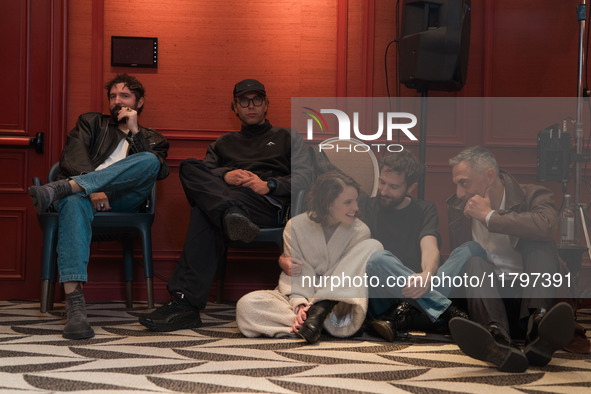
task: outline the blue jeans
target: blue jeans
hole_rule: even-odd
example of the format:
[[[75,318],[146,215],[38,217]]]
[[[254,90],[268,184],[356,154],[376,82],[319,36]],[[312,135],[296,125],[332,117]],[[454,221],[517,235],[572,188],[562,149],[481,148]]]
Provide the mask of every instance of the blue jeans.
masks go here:
[[[437,287],[438,290],[430,290],[417,300],[405,299],[402,295],[402,288],[397,286],[389,286],[385,284],[389,277],[392,284],[396,278],[401,277],[407,278],[415,273],[403,264],[398,258],[388,251],[380,251],[373,254],[368,261],[366,271],[368,277],[377,276],[380,280],[380,287],[369,287],[369,314],[373,317],[377,317],[404,300],[410,303],[424,312],[432,322],[436,321],[452,302],[448,298],[453,288],[446,286]],[[445,263],[438,268],[436,275],[441,279],[444,275],[448,277],[460,276],[464,271],[464,266],[469,259],[476,256],[486,258],[486,252],[478,243],[471,241],[463,244],[453,251]],[[444,280],[440,283],[449,283]]]
[[[59,222],[57,248],[60,283],[71,281],[86,282],[92,232],[91,226],[96,212],[90,201],[89,195],[96,192],[104,192],[108,197],[112,212],[138,212],[151,190],[156,179],[160,166],[158,159],[152,152],[141,152],[129,156],[104,169],[70,178],[83,188],[84,192],[72,194],[58,201]]]

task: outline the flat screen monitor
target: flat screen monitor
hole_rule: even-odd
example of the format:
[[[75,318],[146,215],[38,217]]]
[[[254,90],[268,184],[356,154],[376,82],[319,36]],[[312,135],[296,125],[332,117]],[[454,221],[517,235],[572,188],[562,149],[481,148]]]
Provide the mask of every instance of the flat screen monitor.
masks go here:
[[[158,63],[158,39],[153,37],[139,37],[111,36],[111,66],[138,67],[149,67],[156,68]]]

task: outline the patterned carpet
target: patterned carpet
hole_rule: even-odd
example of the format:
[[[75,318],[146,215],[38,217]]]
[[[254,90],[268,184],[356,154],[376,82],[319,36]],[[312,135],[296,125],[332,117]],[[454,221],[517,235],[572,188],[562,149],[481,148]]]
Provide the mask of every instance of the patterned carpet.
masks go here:
[[[524,374],[503,373],[483,363],[463,355],[448,337],[415,333],[394,343],[388,343],[367,335],[346,340],[324,337],[315,345],[307,345],[297,339],[247,339],[240,334],[235,325],[233,305],[211,304],[203,315],[204,327],[197,329],[166,333],[150,333],[137,322],[137,317],[148,310],[140,303],[132,311],[117,303],[88,305],[89,317],[96,333],[95,339],[79,341],[66,340],[61,337],[63,305],[58,303],[52,313],[40,314],[38,303],[0,301],[0,392],[22,393],[59,392],[220,392],[313,393],[384,392],[437,393],[462,392],[474,393],[497,392],[535,393],[550,392],[591,392],[591,357],[587,355],[558,352],[550,364],[543,368],[531,368]],[[591,329],[591,309],[578,312],[578,322]]]

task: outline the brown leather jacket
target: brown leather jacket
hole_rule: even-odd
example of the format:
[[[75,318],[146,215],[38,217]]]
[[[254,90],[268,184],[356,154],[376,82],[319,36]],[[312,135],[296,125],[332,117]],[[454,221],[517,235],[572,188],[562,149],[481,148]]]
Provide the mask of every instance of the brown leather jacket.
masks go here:
[[[553,193],[548,189],[542,186],[531,184],[520,185],[511,175],[501,169],[498,174],[505,188],[506,196],[506,210],[497,210],[491,215],[488,226],[489,231],[509,235],[512,246],[516,249],[520,239],[553,242],[556,234],[558,221],[558,213],[554,205]],[[463,213],[466,202],[454,195],[447,199],[450,246],[452,250],[463,243],[472,240],[471,219],[466,217]]]
[[[62,179],[94,171],[116,148],[121,140],[127,136],[120,130],[110,116],[99,113],[86,113],[79,116],[75,128],[68,133],[67,140],[60,159],[60,174],[58,178]],[[169,146],[168,140],[157,131],[139,126],[140,133],[128,138],[129,144],[129,155],[140,152],[146,151],[154,153],[160,162],[160,169],[156,179],[164,179],[169,173],[169,169],[165,160]]]

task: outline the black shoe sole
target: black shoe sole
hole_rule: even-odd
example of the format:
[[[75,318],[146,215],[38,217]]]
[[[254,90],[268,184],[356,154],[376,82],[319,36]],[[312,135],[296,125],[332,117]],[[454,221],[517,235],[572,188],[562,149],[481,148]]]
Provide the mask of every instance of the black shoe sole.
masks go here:
[[[199,319],[194,319],[178,320],[171,323],[157,323],[142,316],[143,317],[139,317],[139,322],[151,331],[160,332],[170,332],[179,330],[186,329],[198,328],[202,326],[202,321]]]
[[[491,363],[498,367],[499,371],[516,373],[523,372],[528,368],[529,364],[528,360],[521,351],[510,346],[504,345],[496,342],[487,328],[478,323],[462,318],[452,318],[449,323],[449,328],[454,340],[462,352],[473,358]]]
[[[370,323],[370,327],[381,337],[386,340],[390,342],[394,342],[397,334],[395,330],[394,332],[387,322],[380,320],[375,320]]]
[[[304,339],[310,344],[315,344],[313,343],[319,342],[318,341],[320,337],[320,331],[318,330],[312,329],[308,326],[304,324],[298,331],[298,335]]]
[[[546,366],[550,361],[554,352],[566,346],[571,340],[574,334],[574,312],[570,305],[566,303],[559,303],[549,310],[539,323],[538,330],[538,337],[525,347],[524,352],[531,365],[538,366]]]
[[[93,329],[89,329],[91,330],[79,333],[62,333],[62,337],[66,339],[78,340],[85,339],[89,339],[94,337],[95,335]]]
[[[229,239],[233,241],[240,241],[245,243],[249,243],[253,241],[259,233],[260,229],[251,221],[246,217],[242,215],[229,214],[225,217],[224,221],[224,225],[225,231]]]
[[[35,186],[32,186],[28,188],[28,192],[33,204],[36,211],[38,215],[45,213],[50,204],[46,206],[42,203],[43,198],[39,195],[39,187]]]

